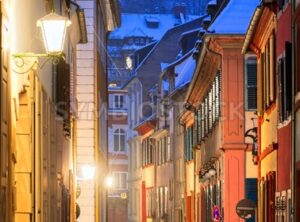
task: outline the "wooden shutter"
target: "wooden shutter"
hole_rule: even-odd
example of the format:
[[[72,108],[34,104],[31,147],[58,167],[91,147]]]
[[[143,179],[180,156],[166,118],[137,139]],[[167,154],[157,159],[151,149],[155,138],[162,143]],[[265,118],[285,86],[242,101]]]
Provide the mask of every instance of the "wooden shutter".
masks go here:
[[[263,111],[263,71],[262,73],[263,67],[263,56],[260,56],[262,57],[258,60],[257,69],[257,107],[258,115],[262,115]]]
[[[278,67],[279,85],[279,109],[280,121],[282,122],[284,119],[285,114],[284,101],[284,88],[285,83],[284,72],[284,60],[282,57],[278,62]]]
[[[247,83],[246,81],[247,89],[247,109],[256,109],[257,107],[257,65],[255,61],[256,60],[251,59],[250,61],[247,61],[247,67],[246,65],[247,75]]]
[[[270,222],[274,222],[275,220],[275,202],[276,184],[276,174],[275,172],[271,172],[267,174],[266,192],[266,202],[267,220],[265,221]]]
[[[265,55],[264,53],[265,59],[265,89],[266,107],[269,107],[270,103],[270,72],[269,68],[270,66],[270,62],[269,55],[270,57],[269,50],[269,42],[266,46],[265,51]]]
[[[209,126],[209,132],[213,131],[212,130],[213,125],[212,110],[212,92],[211,89],[208,95],[208,110]]]
[[[276,85],[275,76],[275,43],[275,39],[274,35],[271,35],[269,43],[269,69],[270,87],[269,85],[270,93],[270,102],[274,102],[275,100],[275,83]]]
[[[194,120],[193,135],[193,147],[197,147],[198,143],[198,138],[197,140],[198,136],[198,131],[197,133],[198,129],[198,116],[196,111],[194,114]]]
[[[70,69],[70,65],[65,62],[64,60],[60,60],[59,64],[57,65],[56,84],[56,100],[57,114],[63,117],[64,124],[63,124],[65,136],[70,137],[71,130],[70,121]]]
[[[201,117],[202,119],[201,112],[201,105],[200,107],[197,111],[196,116],[197,114],[197,143],[200,144],[202,139],[202,127],[201,123],[202,125]]]
[[[286,90],[286,110],[287,112],[285,118],[286,118],[291,114],[292,108],[292,98],[294,94],[292,91],[292,69],[292,44],[289,42],[285,42],[285,68]]]

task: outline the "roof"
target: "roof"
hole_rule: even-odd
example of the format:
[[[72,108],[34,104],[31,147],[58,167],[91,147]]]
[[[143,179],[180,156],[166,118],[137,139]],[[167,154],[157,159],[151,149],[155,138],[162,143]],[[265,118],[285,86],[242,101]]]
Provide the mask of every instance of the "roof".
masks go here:
[[[216,34],[245,34],[249,25],[249,23],[254,12],[256,8],[259,4],[259,0],[230,0],[226,7],[223,10],[220,14],[210,26],[209,31]]]
[[[142,27],[135,27],[130,31],[129,31],[125,37],[151,37],[147,35],[141,28]]]
[[[247,51],[254,33],[254,31],[256,28],[260,19],[261,15],[262,15],[263,7],[259,7],[261,6],[257,7],[252,18],[250,22],[250,24],[247,31],[245,41],[243,47],[242,52],[244,55]]]
[[[217,5],[217,0],[212,0],[208,2],[208,5]]]
[[[178,76],[175,79],[175,89],[178,89],[182,87],[188,83],[192,80],[192,77],[196,67],[196,62],[193,58],[192,53],[191,55],[179,64],[175,66],[175,72]]]
[[[122,22],[121,27],[114,30],[110,35],[110,39],[123,39],[124,37],[133,36],[137,30],[141,30],[138,32],[143,32],[146,36],[153,37],[154,40],[160,40],[165,33],[165,32],[176,25],[181,24],[180,20],[172,14],[142,14],[126,13],[122,13]],[[159,27],[155,28],[148,27],[146,23],[146,19],[149,21],[159,21]],[[187,15],[184,22],[188,22],[199,17],[194,15]]]

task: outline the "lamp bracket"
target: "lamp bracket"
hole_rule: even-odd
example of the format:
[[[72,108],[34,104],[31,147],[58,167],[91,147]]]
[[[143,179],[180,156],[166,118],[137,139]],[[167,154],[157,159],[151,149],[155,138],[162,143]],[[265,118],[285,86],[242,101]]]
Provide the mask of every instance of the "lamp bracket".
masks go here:
[[[14,66],[12,69],[15,73],[20,74],[25,74],[29,72],[31,70],[36,70],[37,68],[41,69],[50,61],[51,61],[53,65],[57,65],[61,59],[65,60],[65,56],[64,53],[56,54],[45,54],[25,53],[17,53],[12,55],[12,58],[14,62]],[[40,64],[39,59],[44,58],[44,59]]]

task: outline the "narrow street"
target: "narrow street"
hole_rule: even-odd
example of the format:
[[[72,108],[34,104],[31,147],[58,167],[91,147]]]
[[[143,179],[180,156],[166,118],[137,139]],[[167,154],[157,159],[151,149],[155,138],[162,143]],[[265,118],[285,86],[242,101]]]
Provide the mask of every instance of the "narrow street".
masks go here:
[[[0,42],[1,46],[0,63],[0,123],[0,222],[249,222],[300,222],[300,0],[62,0],[0,0]]]

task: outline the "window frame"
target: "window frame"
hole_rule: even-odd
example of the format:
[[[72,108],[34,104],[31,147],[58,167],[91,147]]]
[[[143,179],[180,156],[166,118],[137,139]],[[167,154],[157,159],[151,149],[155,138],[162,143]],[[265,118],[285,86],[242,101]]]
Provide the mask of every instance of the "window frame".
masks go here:
[[[118,128],[114,130],[113,135],[114,139],[113,150],[114,153],[125,153],[127,152],[126,139],[126,132],[125,130],[121,128]],[[122,140],[124,139],[124,146],[122,146]],[[117,139],[117,145],[116,142],[116,137]],[[122,150],[122,147],[123,147],[124,150]],[[123,136],[124,138],[122,139]]]

